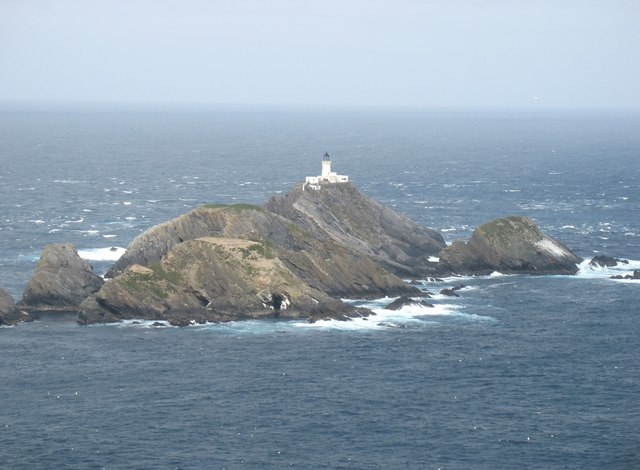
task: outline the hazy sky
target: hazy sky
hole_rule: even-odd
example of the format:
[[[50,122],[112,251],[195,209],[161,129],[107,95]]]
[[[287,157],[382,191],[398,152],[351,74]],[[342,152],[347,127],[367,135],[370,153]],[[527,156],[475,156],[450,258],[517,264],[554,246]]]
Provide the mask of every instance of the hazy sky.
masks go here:
[[[640,0],[164,0],[0,0],[0,100],[48,100],[238,104],[455,106],[620,107],[640,109]]]

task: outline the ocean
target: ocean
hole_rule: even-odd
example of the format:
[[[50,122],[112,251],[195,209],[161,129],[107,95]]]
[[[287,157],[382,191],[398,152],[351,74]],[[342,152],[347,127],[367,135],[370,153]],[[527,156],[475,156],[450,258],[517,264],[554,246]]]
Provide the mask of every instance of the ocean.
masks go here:
[[[373,308],[377,316],[352,322],[252,321],[178,328],[154,328],[147,322],[79,327],[70,316],[46,316],[35,322],[0,329],[0,468],[58,469],[119,468],[395,469],[534,468],[638,468],[640,464],[640,282],[615,280],[609,276],[640,268],[640,114],[632,112],[254,108],[44,107],[11,105],[0,108],[0,285],[19,300],[43,248],[49,243],[71,242],[101,275],[138,233],[205,203],[263,203],[273,195],[283,195],[306,176],[318,174],[324,151],[331,155],[334,170],[348,177],[368,196],[443,234],[447,242],[468,238],[477,225],[505,215],[525,215],[586,260],[600,253],[630,261],[626,266],[593,269],[583,262],[576,276],[493,275],[420,281],[421,288],[433,294],[434,309],[411,307],[392,312],[381,308],[392,299],[346,299]],[[458,298],[439,295],[441,289],[462,284]]]

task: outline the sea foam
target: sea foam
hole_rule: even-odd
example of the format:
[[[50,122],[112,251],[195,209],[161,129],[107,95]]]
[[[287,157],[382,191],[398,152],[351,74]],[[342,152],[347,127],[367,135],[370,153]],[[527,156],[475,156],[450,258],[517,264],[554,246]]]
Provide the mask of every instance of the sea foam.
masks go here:
[[[610,267],[595,265],[596,266],[590,264],[591,259],[584,259],[578,266],[579,270],[576,275],[582,278],[611,278],[611,276],[620,275],[624,276],[632,274],[633,270],[640,270],[640,260],[628,260],[628,263],[618,263],[616,266]],[[640,282],[634,280],[631,282],[640,283]],[[625,281],[625,280],[612,279],[612,280]]]
[[[105,248],[94,248],[81,250],[77,250],[80,257],[86,260],[95,261],[117,261],[124,253],[127,249],[120,247],[109,247]]]

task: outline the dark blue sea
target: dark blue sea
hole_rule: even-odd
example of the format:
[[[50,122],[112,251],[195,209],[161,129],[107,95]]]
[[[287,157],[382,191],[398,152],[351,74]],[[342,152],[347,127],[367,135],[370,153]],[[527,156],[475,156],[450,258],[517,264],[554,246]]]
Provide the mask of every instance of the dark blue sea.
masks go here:
[[[0,329],[0,468],[5,469],[245,469],[307,468],[311,469],[640,468],[640,282],[612,280],[610,275],[640,268],[640,113],[544,111],[423,111],[389,110],[25,107],[0,107],[0,285],[19,300],[45,244],[71,241],[100,274],[140,232],[205,203],[262,203],[275,194],[284,195],[293,184],[319,172],[322,154],[330,152],[335,172],[346,174],[368,196],[442,233],[446,240],[467,239],[477,225],[501,216],[520,214],[533,218],[544,232],[562,241],[584,259],[601,253],[631,261],[622,267],[593,270],[583,263],[577,276],[492,275],[421,282],[422,288],[436,294],[443,288],[464,284],[457,298],[434,295],[435,309],[408,308],[387,314],[379,308],[391,299],[348,299],[377,309],[376,318],[351,322],[254,321],[183,328],[151,328],[146,322],[80,327],[69,317],[44,317],[32,323]]]

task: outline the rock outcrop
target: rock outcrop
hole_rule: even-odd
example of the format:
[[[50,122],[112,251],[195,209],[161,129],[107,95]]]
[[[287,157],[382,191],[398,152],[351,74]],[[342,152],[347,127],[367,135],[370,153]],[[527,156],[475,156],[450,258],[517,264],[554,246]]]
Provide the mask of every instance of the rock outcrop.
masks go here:
[[[631,274],[621,275],[617,275],[611,276],[611,279],[624,280],[639,280],[640,282],[640,270],[634,270]]]
[[[137,264],[148,267],[159,261],[172,249],[182,242],[204,237],[237,238],[261,243],[275,250],[279,259],[297,276],[312,287],[333,297],[356,296],[390,296],[414,293],[418,291],[381,267],[370,257],[348,245],[341,244],[316,227],[312,232],[282,216],[259,207],[241,204],[237,205],[209,205],[200,207],[171,221],[153,227],[134,239],[124,254],[107,273],[106,277],[114,277],[125,271],[128,267]]]
[[[0,325],[13,325],[20,322],[31,321],[32,317],[26,312],[24,312],[17,308],[13,299],[10,294],[0,287]]]
[[[345,304],[310,286],[294,274],[277,255],[276,250],[266,244],[248,240],[210,237],[205,237],[186,241],[175,246],[161,260],[146,267],[139,265],[130,266],[120,275],[104,284],[101,290],[84,301],[80,308],[79,322],[84,324],[110,322],[128,319],[165,320],[175,325],[270,317],[319,319],[324,318],[345,319],[354,316],[366,316],[371,312]]]
[[[476,229],[468,242],[455,241],[440,253],[441,268],[458,274],[473,275],[488,274],[495,271],[503,273],[550,274],[576,274],[581,259],[561,243],[542,233],[531,219],[521,216],[509,216],[486,223]]]
[[[405,277],[425,276],[435,272],[436,264],[428,260],[430,257],[438,254],[447,244],[438,232],[419,225],[407,217],[375,202],[360,192],[350,183],[323,185],[321,190],[304,189],[304,184],[297,185],[284,197],[274,197],[265,204],[266,209],[282,216],[309,233],[317,233],[329,238],[339,245],[346,246],[367,256],[394,274]]]
[[[480,226],[467,243],[458,241],[447,247],[442,237],[435,231],[419,226],[406,217],[367,198],[350,183],[324,184],[320,190],[305,189],[300,184],[284,197],[274,197],[262,207],[243,204],[202,206],[168,222],[152,227],[134,239],[124,254],[107,273],[108,282],[93,273],[90,266],[77,255],[74,245],[47,245],[20,304],[30,311],[55,310],[74,310],[79,312],[78,322],[85,324],[141,319],[182,326],[197,323],[273,317],[319,319],[343,319],[370,315],[371,311],[343,303],[341,297],[401,297],[387,308],[400,308],[404,305],[430,306],[426,301],[413,299],[429,295],[399,277],[423,278],[446,274],[487,274],[495,270],[507,273],[563,274],[575,273],[580,259],[562,244],[541,233],[532,221],[524,217],[506,217]],[[456,287],[445,293],[455,295]],[[437,254],[440,262],[432,261]]]
[[[104,281],[101,277],[93,273],[91,266],[78,255],[74,245],[66,243],[67,244],[53,244],[46,246],[36,267],[33,275],[25,290],[20,306],[31,311],[54,311],[75,310],[86,297],[100,289]]]

